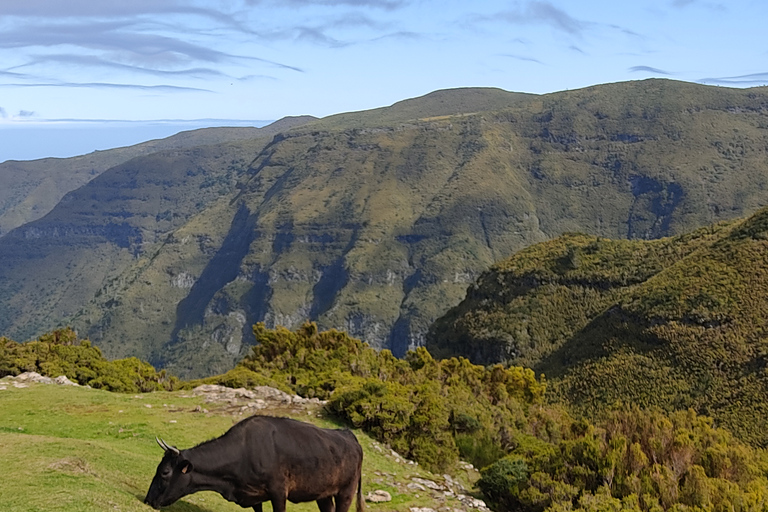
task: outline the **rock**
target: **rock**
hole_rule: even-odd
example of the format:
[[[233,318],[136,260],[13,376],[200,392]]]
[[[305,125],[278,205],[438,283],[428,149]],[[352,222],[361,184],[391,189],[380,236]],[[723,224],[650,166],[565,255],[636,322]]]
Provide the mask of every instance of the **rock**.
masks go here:
[[[482,500],[477,499],[470,496],[463,495],[459,495],[458,498],[463,504],[471,508],[479,509],[483,510],[487,510],[488,508],[485,502]]]
[[[305,404],[320,405],[327,403],[316,398],[307,399],[296,395],[291,395],[275,388],[267,386],[257,386],[250,390],[243,388],[232,389],[225,386],[208,384],[210,385],[200,385],[192,390],[193,396],[205,396],[206,401],[211,402],[227,402],[234,405],[240,400],[248,400],[257,405],[255,408],[263,408],[267,407],[267,402],[276,403],[283,405]]]
[[[392,500],[391,494],[386,491],[380,490],[375,490],[367,493],[365,497],[365,501],[375,503],[388,502]]]
[[[294,402],[294,398],[298,399],[297,402],[305,400],[297,396],[292,396],[280,390],[267,386],[258,386],[254,388],[254,393],[257,393],[259,397],[269,400],[290,404]]]
[[[202,385],[195,387],[192,391],[194,395],[209,393],[214,392],[219,392],[222,390],[230,389],[223,386],[215,385]]]
[[[414,491],[419,491],[426,492],[427,488],[422,485],[418,483],[413,482],[408,484],[407,483],[407,488]]]
[[[36,372],[25,372],[15,377],[9,377],[14,387],[19,388],[23,388],[28,387],[29,383],[53,384],[78,386],[78,384],[69,380],[64,374],[54,379],[42,375]]]
[[[59,385],[78,386],[80,385],[70,380],[64,375],[60,375],[54,379],[54,383]]]
[[[232,395],[233,393],[235,397],[240,398],[254,399],[258,396],[255,393],[244,388],[237,388],[233,390],[232,391]]]
[[[411,512],[436,512],[435,509],[430,508],[426,507],[410,507],[409,510]]]
[[[426,487],[434,490],[441,491],[446,490],[446,487],[433,481],[416,477],[412,477],[411,480]]]
[[[445,481],[447,486],[453,489],[457,489],[461,491],[466,491],[466,490],[462,484],[447,474],[442,475]]]
[[[15,377],[16,382],[26,383],[27,382],[32,382],[48,384],[52,384],[54,381],[49,377],[45,377],[36,372],[25,372]]]

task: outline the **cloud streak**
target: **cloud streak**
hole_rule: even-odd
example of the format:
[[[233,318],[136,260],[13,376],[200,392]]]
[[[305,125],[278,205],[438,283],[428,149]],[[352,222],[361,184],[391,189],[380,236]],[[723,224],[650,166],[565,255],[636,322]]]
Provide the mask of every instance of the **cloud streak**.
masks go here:
[[[540,25],[547,26],[556,31],[580,40],[594,32],[608,30],[617,31],[624,35],[639,39],[644,39],[643,35],[615,23],[602,23],[577,18],[547,0],[528,0],[524,2],[516,2],[512,8],[489,15],[474,14],[464,21],[470,25],[481,23],[487,24],[501,21],[509,24],[523,26],[533,26]],[[585,53],[579,48],[570,44],[568,48],[578,52]]]
[[[178,15],[202,17],[235,27],[241,25],[232,15],[227,13],[226,2],[218,2],[218,8],[201,7],[207,3],[179,0],[131,0],[130,2],[122,0],[69,0],[65,2],[58,0],[4,0],[0,5],[0,17],[15,17],[41,19],[64,19],[68,20],[82,18],[109,19],[122,19],[162,14],[167,15]]]
[[[96,23],[67,23],[18,26],[15,30],[5,30],[0,33],[0,48],[13,49],[36,47],[56,47],[69,45],[89,50],[112,52],[120,56],[152,62],[178,62],[182,60],[190,61],[222,62],[235,56],[198,44],[191,43],[175,37],[124,30],[133,24],[129,21],[113,21]]]
[[[656,74],[671,75],[672,73],[656,68],[648,66],[634,66],[629,68],[628,67],[628,71],[633,73],[638,72],[644,72]]]
[[[98,82],[41,82],[37,83],[0,83],[0,88],[40,88],[51,87],[56,88],[60,87],[65,88],[86,88],[109,89],[139,90],[144,91],[167,92],[205,92],[210,93],[214,91],[208,89],[184,86],[166,85],[151,85],[129,84]]]
[[[0,4],[0,16],[6,23],[0,34],[0,50],[13,50],[16,64],[0,72],[0,78],[40,80],[32,76],[9,75],[16,69],[29,68],[38,71],[48,65],[71,64],[86,69],[150,75],[167,78],[228,79],[234,74],[251,75],[253,63],[296,72],[305,72],[300,67],[252,54],[256,44],[293,41],[331,48],[340,48],[354,43],[335,37],[336,31],[363,29],[379,33],[362,39],[366,41],[376,40],[385,31],[394,36],[407,34],[364,14],[360,9],[393,11],[407,5],[413,0],[133,0],[129,2],[122,0],[3,0]],[[297,21],[282,28],[267,16],[258,16],[254,8],[263,6],[287,11],[307,7],[343,8],[331,20],[318,24]],[[245,52],[238,54],[222,51],[219,42],[234,39],[242,41]],[[233,73],[232,67],[248,67],[248,72]]]
[[[217,0],[208,1],[198,0],[67,0],[4,0],[0,5],[0,17],[9,16],[42,19],[58,19],[91,18],[102,19],[150,16],[159,14],[170,15],[196,16],[248,31],[239,18],[243,10],[258,7],[293,9],[305,7],[352,8],[392,11],[400,9],[408,5],[412,0],[245,0],[239,1]]]
[[[697,5],[716,11],[725,11],[726,9],[725,5],[720,3],[703,2],[699,0],[671,0],[671,6],[677,9],[681,9],[686,8],[689,6]]]
[[[581,35],[587,27],[591,25],[590,23],[576,19],[547,1],[538,0],[525,3],[524,7],[513,10],[504,11],[498,14],[498,18],[514,24],[544,24],[571,35]]]
[[[86,67],[106,69],[111,69],[133,73],[145,74],[154,76],[169,77],[213,78],[214,77],[231,78],[230,76],[217,70],[210,68],[192,68],[176,70],[170,70],[156,69],[139,66],[124,64],[89,55],[69,54],[63,54],[59,55],[48,55],[36,57],[25,64],[16,68],[31,67],[50,64],[60,64],[69,66]]]
[[[373,8],[385,10],[398,10],[409,3],[403,0],[279,0],[279,4],[290,6],[315,6],[338,7]],[[273,1],[257,0],[247,0],[248,5],[276,4],[277,2]]]
[[[703,78],[696,81],[703,84],[725,85],[734,86],[750,86],[768,85],[768,72],[757,73],[737,76],[723,77]]]
[[[521,61],[537,63],[538,64],[543,65],[543,62],[535,58],[521,55],[513,54],[500,54],[502,57],[506,57]]]
[[[217,68],[224,65],[249,66],[253,63],[260,63],[269,67],[303,73],[301,68],[254,56],[233,54],[218,50],[212,45],[189,41],[173,35],[141,32],[142,26],[134,20],[110,20],[94,22],[75,21],[56,23],[39,23],[23,24],[0,32],[0,49],[19,51],[20,55],[29,54],[25,62],[1,71],[0,76],[12,79],[36,79],[32,76],[19,74],[16,70],[25,68],[40,69],[52,64],[121,72],[125,74],[143,74],[167,78],[230,79],[231,75]],[[66,49],[63,53],[37,54],[43,48],[51,50]]]

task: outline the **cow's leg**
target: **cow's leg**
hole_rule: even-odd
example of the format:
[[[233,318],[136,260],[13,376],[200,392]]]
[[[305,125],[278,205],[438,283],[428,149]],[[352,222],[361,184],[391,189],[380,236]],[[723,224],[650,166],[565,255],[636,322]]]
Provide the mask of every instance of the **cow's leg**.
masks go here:
[[[330,497],[324,498],[317,500],[317,502],[320,512],[335,512],[335,508],[333,498],[331,495]]]
[[[353,486],[346,488],[342,489],[335,497],[335,512],[348,512],[355,496],[357,482],[355,481]]]
[[[286,502],[287,500],[285,494],[280,494],[282,495],[272,497],[271,500],[273,512],[286,512]]]
[[[254,512],[262,512],[262,503],[259,503],[253,507]]]

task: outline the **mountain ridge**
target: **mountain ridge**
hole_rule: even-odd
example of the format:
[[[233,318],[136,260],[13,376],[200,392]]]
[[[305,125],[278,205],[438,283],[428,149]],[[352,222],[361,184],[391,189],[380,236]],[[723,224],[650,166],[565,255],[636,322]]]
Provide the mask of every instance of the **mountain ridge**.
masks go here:
[[[0,182],[6,184],[0,192],[0,237],[22,224],[39,219],[47,213],[69,192],[78,188],[110,168],[121,164],[133,158],[159,151],[222,143],[226,141],[236,141],[260,137],[269,137],[275,133],[314,120],[312,116],[295,116],[281,119],[261,128],[229,127],[206,128],[184,131],[163,139],[152,140],[135,145],[94,152],[70,158],[46,158],[29,161],[10,160],[0,163]]]
[[[766,163],[768,88],[737,90],[651,79],[537,96],[474,89],[435,93],[420,105],[416,98],[391,111],[357,112],[347,126],[342,118],[315,121],[252,144],[226,145],[159,154],[116,169],[78,191],[81,200],[59,204],[56,213],[16,231],[13,250],[0,242],[0,258],[15,252],[47,255],[50,271],[60,283],[52,289],[30,277],[33,267],[0,269],[6,333],[22,339],[66,317],[112,356],[139,355],[185,376],[226,371],[252,343],[248,327],[258,321],[295,327],[310,317],[323,328],[339,327],[379,348],[391,348],[398,354],[422,343],[431,322],[462,299],[468,285],[494,262],[522,248],[569,231],[584,231],[604,237],[659,238],[748,213],[768,203]],[[98,248],[120,263],[89,284],[88,292],[69,297],[67,314],[32,323],[29,310],[50,310],[52,302],[65,300],[60,286],[83,287],[72,269],[88,261],[87,255],[64,255],[55,239],[31,235],[65,230],[76,217],[83,227],[117,226],[113,241],[99,242]],[[468,94],[465,111],[446,116],[441,99]],[[176,169],[165,185],[156,181],[162,169]],[[193,159],[209,153],[201,167]],[[229,151],[239,152],[234,166]],[[96,194],[106,201],[84,200]],[[481,110],[502,102],[503,108]]]

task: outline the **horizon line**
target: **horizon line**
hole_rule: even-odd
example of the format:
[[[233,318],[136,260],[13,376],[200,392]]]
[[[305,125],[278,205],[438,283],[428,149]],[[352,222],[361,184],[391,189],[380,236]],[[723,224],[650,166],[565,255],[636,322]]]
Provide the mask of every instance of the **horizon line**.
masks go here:
[[[135,125],[140,124],[189,124],[212,123],[231,123],[257,125],[264,126],[275,122],[278,120],[252,119],[212,118],[178,119],[149,119],[141,120],[119,119],[82,119],[72,118],[23,120],[17,119],[10,120],[0,118],[0,128],[25,127],[40,127],[60,125],[115,124]]]

